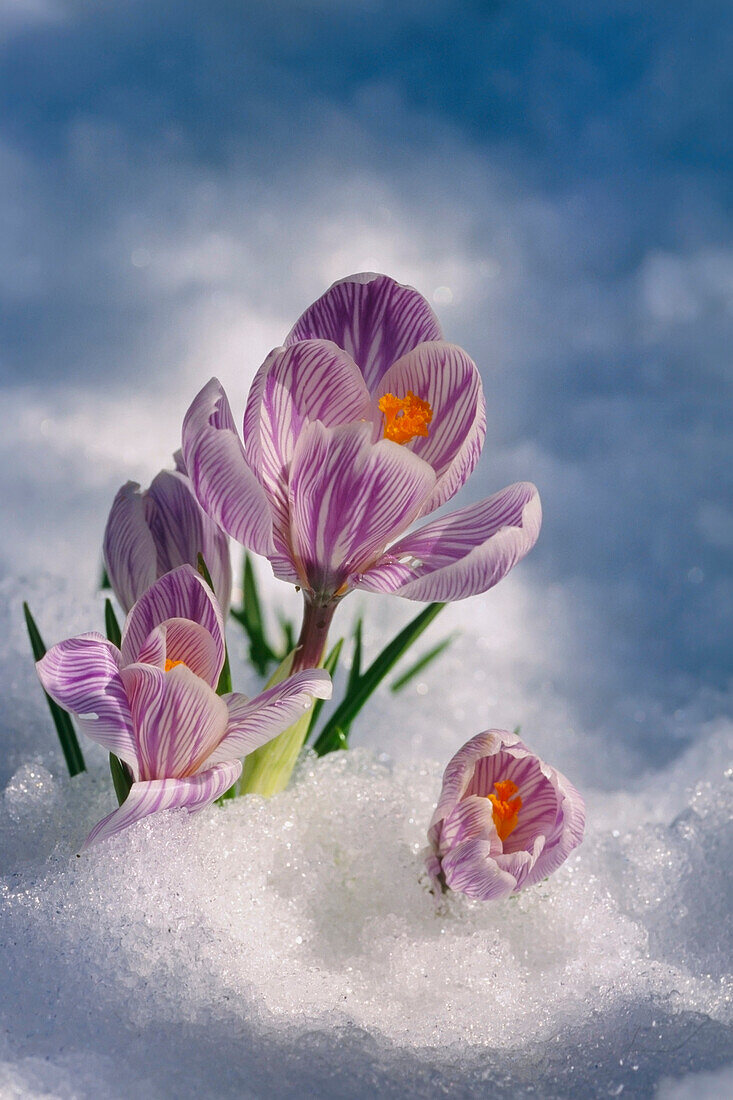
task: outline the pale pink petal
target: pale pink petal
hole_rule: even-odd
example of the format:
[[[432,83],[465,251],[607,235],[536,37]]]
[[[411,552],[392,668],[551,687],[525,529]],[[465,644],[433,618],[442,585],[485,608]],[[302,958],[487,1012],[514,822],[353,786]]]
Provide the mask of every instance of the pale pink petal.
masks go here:
[[[144,500],[140,492],[139,484],[129,481],[116,493],[104,531],[103,552],[105,567],[111,586],[126,614],[157,577],[157,561],[155,544],[147,523]]]
[[[442,332],[437,318],[426,300],[413,288],[399,284],[387,276],[364,272],[338,281],[303,313],[284,342],[289,346],[299,340],[314,339],[330,340],[345,350],[359,366],[369,390],[373,391],[391,364],[422,342],[442,339]]]
[[[316,595],[332,595],[344,585],[351,574],[363,572],[382,552],[386,543],[410,524],[419,510],[422,501],[434,483],[434,475],[430,467],[400,446],[387,440],[371,443],[371,427],[366,424],[330,429],[315,421],[302,432],[292,464],[290,490],[291,542],[301,575]]]
[[[501,868],[493,857],[491,849],[491,842],[484,839],[470,839],[459,844],[445,855],[441,861],[446,883],[453,890],[479,900],[496,900],[510,896],[516,886],[516,880],[510,872]]]
[[[272,515],[266,494],[247,463],[242,444],[238,436],[227,398],[218,380],[214,378],[199,393],[188,410],[183,424],[182,447],[185,464],[199,501],[205,512],[235,539],[255,552],[267,556],[274,551],[272,532]]]
[[[417,436],[404,445],[433,467],[437,479],[435,489],[423,506],[422,515],[431,512],[447,501],[463,485],[478,462],[486,433],[485,404],[480,376],[475,364],[461,348],[443,341],[421,344],[395,363],[382,378],[375,396],[376,402],[385,392],[404,399],[409,391],[430,404],[432,416],[426,437]]]
[[[217,762],[243,757],[284,731],[311,707],[314,698],[326,699],[331,697],[332,687],[329,674],[322,670],[304,670],[249,700],[245,696],[234,693],[222,697],[228,708],[229,716],[226,735],[205,762],[205,767]]]
[[[320,340],[307,340],[288,348],[275,349],[260,369],[249,394],[244,420],[244,444],[248,462],[267,492],[273,511],[276,533],[286,540],[288,531],[288,504],[287,487],[290,465],[298,437],[309,420],[319,420],[327,427],[370,419],[372,414],[370,398],[359,369],[350,357],[333,343]]]
[[[182,664],[166,672],[149,665],[133,664],[121,671],[129,703],[137,741],[141,779],[181,778],[195,773],[224,736],[228,719],[228,711],[225,703],[208,685]]]
[[[519,743],[519,736],[497,729],[491,729],[473,737],[453,756],[445,768],[440,797],[430,823],[430,831],[452,812],[454,808],[466,794],[475,793],[486,794],[493,789],[493,782],[486,790],[482,789],[476,790],[471,787],[477,765],[483,759],[490,759],[506,747]]]
[[[544,849],[527,878],[526,885],[531,885],[553,873],[568,857],[571,852],[582,843],[585,826],[585,806],[583,798],[571,783],[560,773],[552,769],[561,801],[560,812],[554,833],[548,834]]]
[[[82,850],[110,837],[150,815],[165,810],[185,808],[190,812],[199,810],[212,803],[234,784],[241,774],[242,766],[239,761],[218,765],[194,776],[177,779],[163,779],[134,782],[126,799],[120,807],[97,824],[86,839]]]
[[[83,733],[126,762],[137,775],[137,751],[130,710],[119,667],[120,655],[118,650],[99,633],[89,633],[60,643],[50,648],[36,666],[43,687],[58,704],[75,716]]]
[[[129,615],[123,629],[121,644],[122,664],[126,665],[140,660],[140,655],[152,632],[170,619],[184,619],[200,625],[211,635],[216,651],[216,677],[223,666],[225,649],[223,620],[221,610],[207,583],[191,565],[184,565],[161,577],[138,601]]]
[[[356,581],[357,587],[378,592],[390,592],[405,598],[428,602],[458,600],[488,590],[501,580],[535,545],[541,525],[541,506],[536,487],[522,481],[477,504],[468,506],[424,526],[393,545],[378,564]]]
[[[493,820],[493,806],[486,797],[464,796],[442,822],[439,844],[441,851],[447,851],[465,840],[479,838],[489,841],[492,851],[501,852],[502,848]]]
[[[183,473],[164,470],[156,476],[145,495],[148,523],[157,551],[157,576],[161,576],[179,566],[187,563],[196,567],[199,552],[203,557],[211,576],[215,593],[225,615],[228,610],[231,594],[232,577],[228,538],[212,519],[204,512],[197,500],[190,479]]]

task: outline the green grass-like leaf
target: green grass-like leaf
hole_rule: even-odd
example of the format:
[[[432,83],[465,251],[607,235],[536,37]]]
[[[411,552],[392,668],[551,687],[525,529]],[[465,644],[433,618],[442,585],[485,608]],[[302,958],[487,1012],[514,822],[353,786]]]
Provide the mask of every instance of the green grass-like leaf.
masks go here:
[[[406,651],[416,640],[444,607],[446,603],[436,602],[428,605],[387,645],[364,673],[360,675],[329,720],[325,724],[314,745],[315,751],[320,755],[346,747],[351,724],[368,699]]]
[[[431,649],[429,650],[404,673],[399,677],[390,685],[391,691],[396,693],[400,690],[446,650],[455,639],[456,635],[454,634],[446,637]]]
[[[105,622],[105,626],[107,638],[112,644],[119,648],[121,643],[121,629],[112,604],[110,599],[106,597],[104,606]]]
[[[71,719],[67,711],[62,708],[44,691],[51,715],[61,746],[69,773],[72,777],[86,770],[85,763]],[[46,653],[46,647],[26,601],[23,606],[24,615],[33,654],[36,661],[40,660]]]
[[[118,805],[122,805],[129,793],[132,783],[132,779],[123,764],[116,755],[110,753],[109,758],[109,764],[115,792],[118,801]]]

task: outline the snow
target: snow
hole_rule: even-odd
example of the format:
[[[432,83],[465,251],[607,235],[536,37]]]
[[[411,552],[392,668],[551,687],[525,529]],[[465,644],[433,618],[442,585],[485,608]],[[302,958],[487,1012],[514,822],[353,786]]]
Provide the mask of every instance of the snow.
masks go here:
[[[103,752],[85,744],[89,773],[67,778],[27,652],[14,585],[4,584],[3,674],[10,685],[3,720],[12,767],[0,807],[3,882],[0,909],[3,984],[0,1095],[19,1098],[256,1097],[475,1096],[635,1096],[686,1097],[686,1078],[714,1096],[731,1048],[729,880],[731,839],[730,723],[722,718],[699,727],[694,745],[668,766],[631,777],[633,755],[616,753],[572,730],[541,751],[584,788],[590,813],[586,842],[553,878],[507,902],[483,905],[452,896],[437,905],[428,890],[420,858],[444,763],[487,709],[486,644],[469,628],[503,605],[498,590],[451,611],[464,630],[458,647],[397,697],[385,691],[354,734],[357,748],[321,759],[305,754],[291,788],[269,801],[251,796],[192,817],[181,811],[157,816],[79,857],[76,853],[89,828],[114,805]],[[100,595],[48,576],[24,583],[31,606],[45,617],[47,640],[98,622]],[[370,622],[396,626],[405,610],[394,601],[366,601]],[[580,782],[600,770],[598,756],[618,777],[602,786]],[[230,629],[236,676],[246,680],[236,623]],[[404,750],[389,758],[380,742],[395,744],[399,735]],[[456,695],[446,689],[461,670],[465,681]]]

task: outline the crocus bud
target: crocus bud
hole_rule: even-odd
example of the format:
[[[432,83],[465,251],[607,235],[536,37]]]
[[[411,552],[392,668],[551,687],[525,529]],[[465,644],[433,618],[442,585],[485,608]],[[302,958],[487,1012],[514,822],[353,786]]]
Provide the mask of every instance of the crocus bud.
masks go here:
[[[545,878],[560,866],[584,837],[585,813],[583,798],[562,774],[530,752],[516,734],[491,729],[470,739],[446,766],[440,798],[429,827],[430,851],[425,862],[437,889],[449,888],[479,900],[502,899]]]
[[[180,465],[175,471],[161,470],[147,490],[141,492],[139,484],[128,481],[116,494],[106,526],[103,545],[104,561],[111,586],[126,614],[158,578],[184,564],[195,566],[201,553],[211,575],[215,593],[225,615],[229,607],[232,581],[231,566],[227,536],[201,508],[193,492],[190,480]]]

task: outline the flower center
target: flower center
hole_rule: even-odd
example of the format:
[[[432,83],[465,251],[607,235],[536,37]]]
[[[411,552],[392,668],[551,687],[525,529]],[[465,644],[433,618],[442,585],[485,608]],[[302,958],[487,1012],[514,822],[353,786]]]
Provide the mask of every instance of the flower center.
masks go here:
[[[503,843],[516,827],[518,822],[518,813],[522,806],[522,798],[513,796],[518,792],[518,787],[510,780],[504,780],[494,784],[497,794],[487,795],[493,806],[493,820],[500,838]]]
[[[399,398],[390,393],[383,394],[377,406],[384,415],[384,437],[402,445],[417,436],[428,437],[428,427],[433,415],[430,404],[408,391],[404,398]]]
[[[181,665],[185,666],[185,662],[181,660],[174,660],[166,659],[165,664],[165,671],[168,672],[173,668],[177,666]]]

